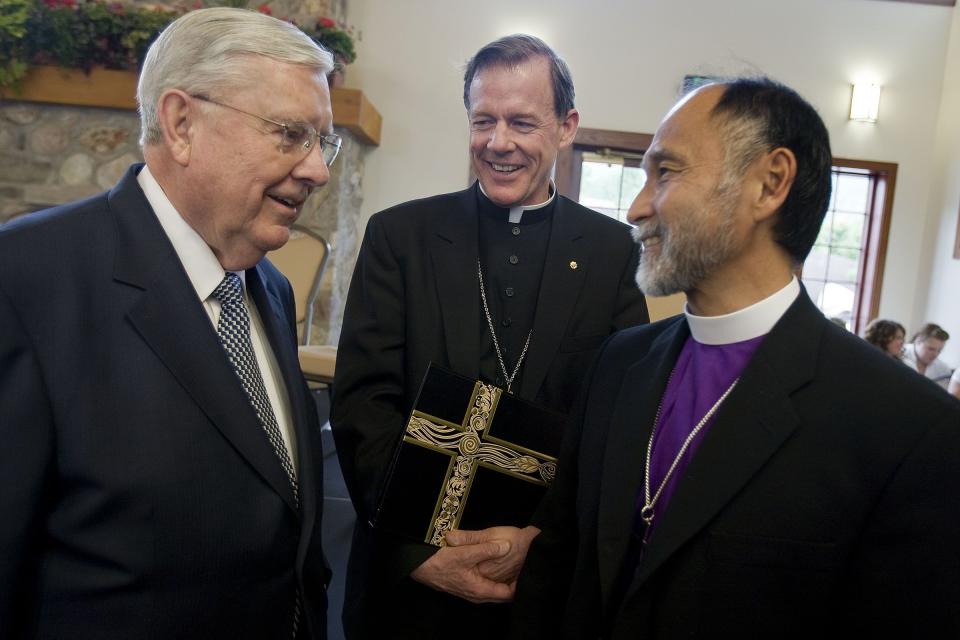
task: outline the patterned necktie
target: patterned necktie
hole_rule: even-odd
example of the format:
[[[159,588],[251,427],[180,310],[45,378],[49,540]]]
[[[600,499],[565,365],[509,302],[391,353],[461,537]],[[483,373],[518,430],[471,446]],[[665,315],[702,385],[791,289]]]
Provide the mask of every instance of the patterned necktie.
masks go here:
[[[258,417],[271,445],[279,459],[291,483],[295,503],[299,508],[299,495],[297,478],[290,456],[284,442],[274,413],[268,397],[260,370],[256,360],[251,339],[251,328],[249,315],[243,300],[243,290],[239,275],[228,271],[223,280],[211,295],[222,303],[217,330],[219,338],[250,402]]]

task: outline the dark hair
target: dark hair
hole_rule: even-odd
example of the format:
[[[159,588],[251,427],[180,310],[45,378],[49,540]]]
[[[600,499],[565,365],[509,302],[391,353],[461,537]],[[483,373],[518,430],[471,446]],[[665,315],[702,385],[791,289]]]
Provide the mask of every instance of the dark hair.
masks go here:
[[[926,340],[927,338],[931,338],[945,342],[949,339],[949,334],[940,326],[934,323],[927,323],[915,334],[911,340],[912,342],[916,342],[918,340]]]
[[[896,321],[881,319],[877,318],[870,322],[866,328],[864,337],[867,342],[885,350],[890,342],[895,338],[898,331],[905,336],[906,332],[905,328]]]
[[[466,108],[470,110],[469,92],[471,83],[478,72],[489,67],[516,65],[536,57],[544,57],[550,65],[555,111],[558,117],[563,118],[569,110],[574,108],[575,91],[568,65],[557,55],[555,51],[539,38],[524,34],[514,34],[499,39],[484,46],[468,61],[464,77],[463,100]]]
[[[711,112],[722,119],[721,126],[731,170],[738,171],[737,177],[742,176],[747,167],[757,156],[782,146],[792,151],[797,160],[797,174],[791,189],[780,210],[774,228],[774,238],[799,265],[807,257],[819,233],[829,202],[831,187],[832,157],[827,129],[814,108],[793,90],[769,78],[738,78],[725,83],[725,92]]]

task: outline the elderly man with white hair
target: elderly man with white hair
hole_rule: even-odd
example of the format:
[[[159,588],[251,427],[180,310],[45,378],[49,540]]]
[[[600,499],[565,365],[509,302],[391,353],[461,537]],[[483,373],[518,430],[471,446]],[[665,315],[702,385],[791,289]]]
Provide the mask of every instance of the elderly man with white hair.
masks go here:
[[[138,89],[145,165],[134,165],[112,190],[87,200],[28,215],[0,229],[0,514],[0,638],[102,639],[324,638],[327,571],[320,544],[321,460],[318,418],[297,364],[294,306],[290,284],[263,256],[285,243],[310,191],[326,183],[341,140],[333,134],[328,75],[332,56],[292,25],[254,12],[222,8],[189,12],[165,29],[147,54]]]

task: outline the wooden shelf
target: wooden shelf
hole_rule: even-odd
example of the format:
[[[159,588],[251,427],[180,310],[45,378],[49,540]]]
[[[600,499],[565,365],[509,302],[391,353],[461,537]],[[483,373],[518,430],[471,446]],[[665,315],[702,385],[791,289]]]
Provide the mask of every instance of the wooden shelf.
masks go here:
[[[130,110],[136,110],[136,98],[137,74],[133,72],[94,68],[88,75],[81,70],[47,66],[34,66],[24,79],[19,92],[12,90],[0,90],[2,99]],[[348,130],[364,143],[379,146],[382,117],[360,90],[354,89],[335,88],[330,90],[334,117],[334,125]]]

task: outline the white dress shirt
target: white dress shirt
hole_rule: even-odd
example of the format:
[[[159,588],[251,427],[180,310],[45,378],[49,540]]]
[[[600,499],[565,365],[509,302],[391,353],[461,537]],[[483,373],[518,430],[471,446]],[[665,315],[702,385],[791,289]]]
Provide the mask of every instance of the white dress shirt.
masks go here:
[[[138,174],[138,182],[179,258],[215,330],[218,324],[221,304],[211,295],[223,279],[226,273],[211,249],[202,238],[183,218],[176,210],[146,166]],[[285,445],[295,469],[298,469],[295,439],[290,415],[289,398],[276,358],[267,340],[259,312],[255,304],[250,300],[245,281],[245,272],[236,272],[243,284],[244,302],[251,317],[251,338],[258,366]]]

